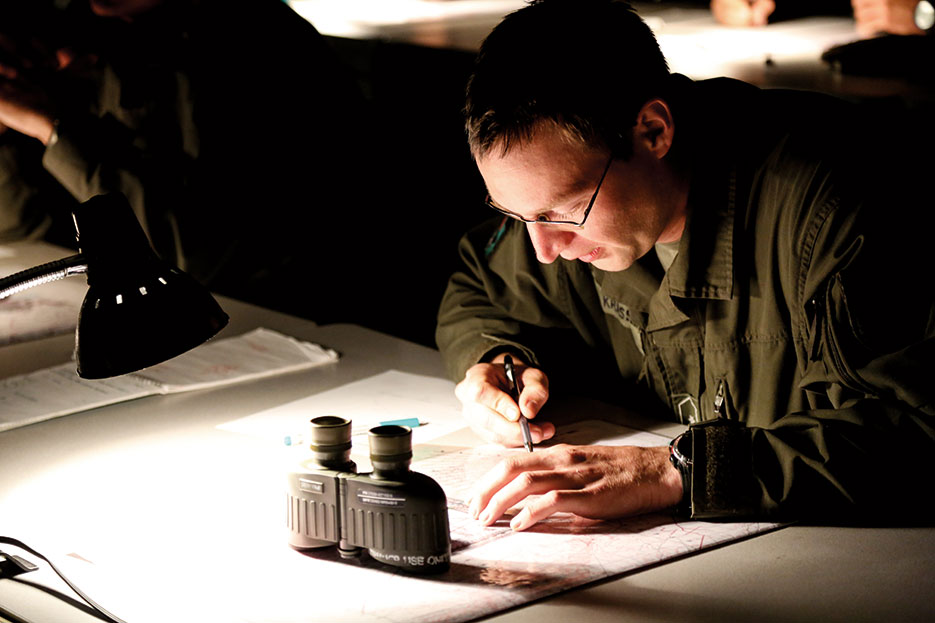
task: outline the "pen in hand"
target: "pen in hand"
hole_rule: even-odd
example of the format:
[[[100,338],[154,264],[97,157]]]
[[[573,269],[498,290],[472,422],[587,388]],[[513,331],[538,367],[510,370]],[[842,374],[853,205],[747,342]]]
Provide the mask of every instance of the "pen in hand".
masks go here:
[[[507,378],[511,384],[511,393],[519,408],[519,400],[520,392],[514,369],[513,361],[510,355],[504,356],[504,365]],[[533,452],[533,444],[527,418],[520,412],[519,421],[522,434],[524,447],[529,452]]]

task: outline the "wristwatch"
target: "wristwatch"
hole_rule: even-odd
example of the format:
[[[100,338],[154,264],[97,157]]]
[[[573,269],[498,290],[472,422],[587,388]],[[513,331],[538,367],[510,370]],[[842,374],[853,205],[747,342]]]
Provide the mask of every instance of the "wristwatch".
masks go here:
[[[914,12],[914,22],[916,26],[927,34],[932,33],[935,28],[935,5],[932,0],[920,0],[916,5]]]
[[[691,431],[689,430],[673,438],[669,445],[669,458],[671,463],[679,472],[681,477],[683,494],[680,502],[676,507],[677,514],[687,517],[691,515],[691,489],[693,460]]]

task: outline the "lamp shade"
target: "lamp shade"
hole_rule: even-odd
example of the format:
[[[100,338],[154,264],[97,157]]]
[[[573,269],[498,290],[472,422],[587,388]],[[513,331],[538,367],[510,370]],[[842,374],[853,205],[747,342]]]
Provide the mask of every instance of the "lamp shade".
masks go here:
[[[73,213],[81,253],[87,264],[88,292],[80,309],[76,334],[77,371],[80,377],[92,379],[121,375],[154,365],[183,353],[213,337],[227,324],[229,318],[208,291],[188,275],[160,259],[152,249],[126,198],[118,192],[94,197],[76,207]]]

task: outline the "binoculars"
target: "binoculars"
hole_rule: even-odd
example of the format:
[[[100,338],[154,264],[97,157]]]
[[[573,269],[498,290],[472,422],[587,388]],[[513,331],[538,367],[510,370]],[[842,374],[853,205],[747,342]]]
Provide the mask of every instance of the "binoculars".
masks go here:
[[[289,473],[287,492],[287,521],[289,545],[301,551],[336,545],[342,558],[358,558],[365,549],[376,561],[414,573],[422,574],[443,572],[449,568],[451,551],[446,496],[436,481],[426,475],[411,471],[411,429],[405,426],[388,425],[371,428],[368,435],[372,472],[359,474],[351,459],[351,421],[334,415],[311,419],[310,449],[313,455]]]

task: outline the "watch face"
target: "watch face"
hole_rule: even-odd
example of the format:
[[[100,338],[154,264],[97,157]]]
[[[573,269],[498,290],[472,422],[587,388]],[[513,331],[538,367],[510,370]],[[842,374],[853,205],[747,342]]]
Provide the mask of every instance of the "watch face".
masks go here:
[[[914,13],[914,19],[916,26],[924,31],[930,30],[935,24],[935,7],[930,0],[920,0],[917,4]]]

